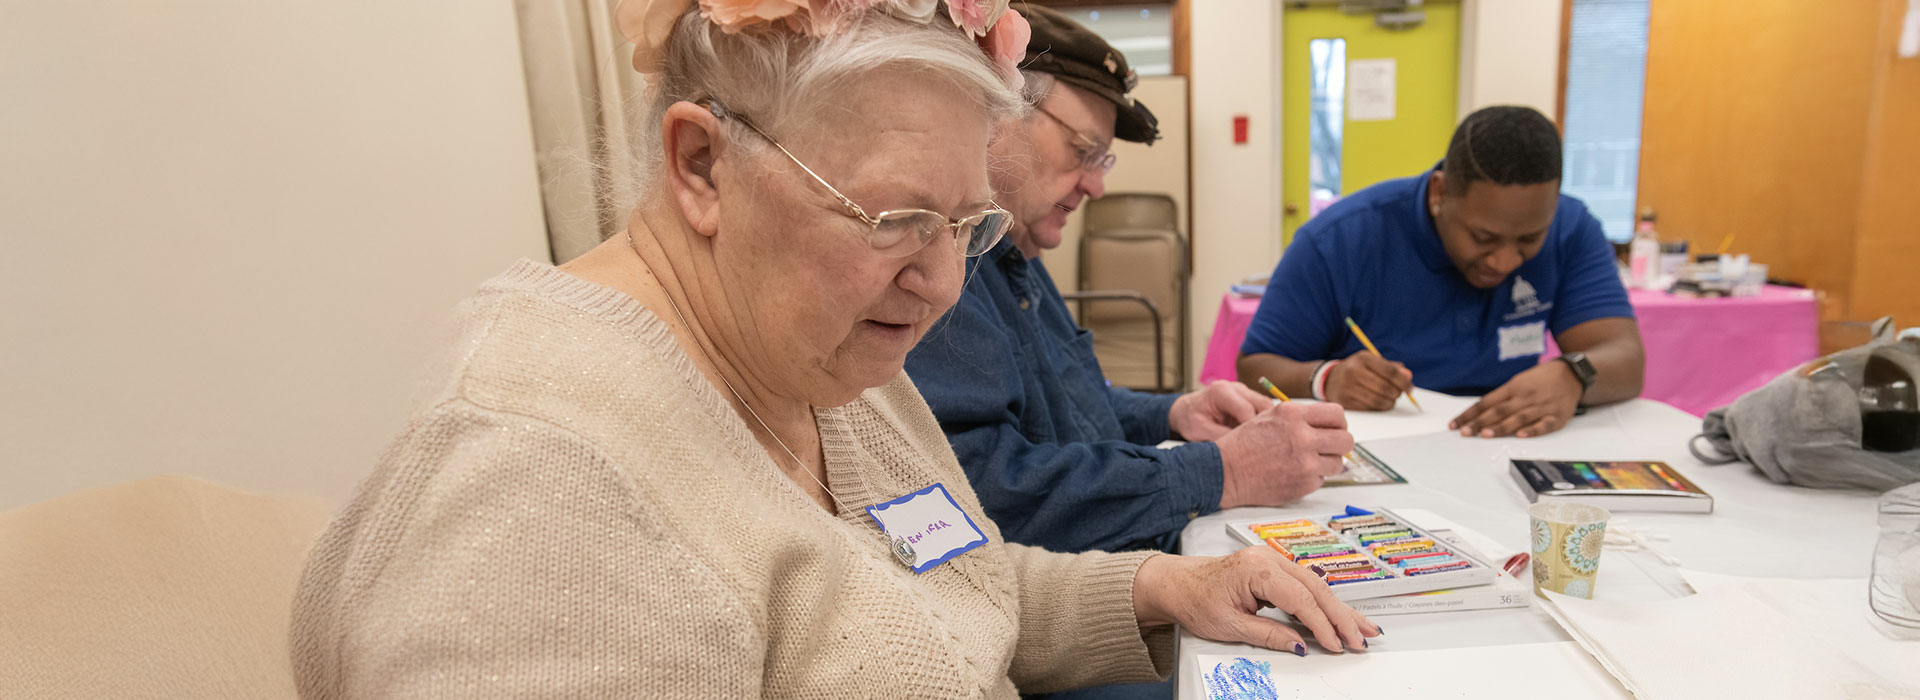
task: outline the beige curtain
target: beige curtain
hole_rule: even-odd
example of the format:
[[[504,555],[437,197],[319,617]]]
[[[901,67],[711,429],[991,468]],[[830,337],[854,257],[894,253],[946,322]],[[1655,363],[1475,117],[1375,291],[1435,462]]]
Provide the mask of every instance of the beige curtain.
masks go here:
[[[552,258],[556,264],[567,262],[625,227],[628,214],[618,193],[628,190],[634,174],[630,167],[632,119],[627,107],[645,84],[629,63],[631,49],[614,24],[613,11],[619,0],[515,0],[521,46]]]

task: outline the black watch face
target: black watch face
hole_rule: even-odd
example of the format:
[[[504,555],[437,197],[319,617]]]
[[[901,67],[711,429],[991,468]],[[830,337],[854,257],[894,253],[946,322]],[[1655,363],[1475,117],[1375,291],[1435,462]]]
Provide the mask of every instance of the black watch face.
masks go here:
[[[1584,385],[1591,385],[1594,380],[1596,371],[1583,354],[1575,354],[1564,357],[1573,370],[1578,380]]]

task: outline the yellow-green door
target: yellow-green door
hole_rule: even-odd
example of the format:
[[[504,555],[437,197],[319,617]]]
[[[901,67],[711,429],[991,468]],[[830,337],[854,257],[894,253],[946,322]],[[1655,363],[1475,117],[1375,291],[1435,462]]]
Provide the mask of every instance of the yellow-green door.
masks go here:
[[[1456,120],[1460,11],[1456,0],[1429,0],[1417,8],[1426,18],[1416,26],[1388,29],[1371,14],[1346,14],[1333,4],[1287,5],[1283,19],[1283,244],[1291,241],[1293,231],[1326,203],[1383,180],[1415,175],[1429,168],[1442,157]],[[1319,99],[1319,124],[1315,123],[1316,92]]]

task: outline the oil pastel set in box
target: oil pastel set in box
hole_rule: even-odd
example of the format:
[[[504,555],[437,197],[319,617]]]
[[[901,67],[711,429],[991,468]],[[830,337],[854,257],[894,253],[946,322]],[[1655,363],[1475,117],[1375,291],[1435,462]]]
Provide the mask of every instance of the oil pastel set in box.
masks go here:
[[[1246,544],[1268,546],[1325,580],[1339,600],[1353,600],[1487,584],[1496,579],[1496,570],[1472,555],[1385,509],[1348,508],[1345,512],[1316,517],[1296,517],[1256,521],[1236,521],[1226,525],[1231,533]]]

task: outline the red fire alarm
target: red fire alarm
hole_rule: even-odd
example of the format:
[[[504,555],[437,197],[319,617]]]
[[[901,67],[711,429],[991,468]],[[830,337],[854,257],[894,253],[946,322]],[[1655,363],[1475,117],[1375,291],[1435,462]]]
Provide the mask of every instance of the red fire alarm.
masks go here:
[[[1235,115],[1233,118],[1233,143],[1237,145],[1243,145],[1247,143],[1248,139],[1248,117],[1245,115]]]

